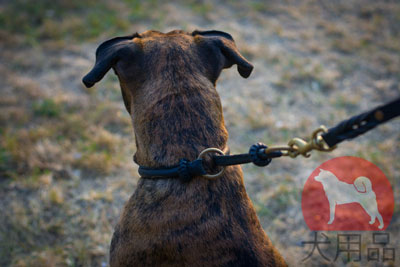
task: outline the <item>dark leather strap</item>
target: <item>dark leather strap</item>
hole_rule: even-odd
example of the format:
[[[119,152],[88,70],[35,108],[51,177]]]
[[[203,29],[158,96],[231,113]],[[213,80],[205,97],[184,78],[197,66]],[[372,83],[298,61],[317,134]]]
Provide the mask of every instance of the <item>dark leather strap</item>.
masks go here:
[[[180,159],[179,165],[171,167],[163,168],[150,168],[142,166],[139,166],[138,173],[144,178],[164,178],[179,177],[183,182],[187,182],[191,180],[195,176],[203,175],[207,173],[204,168],[202,159],[198,159],[191,162],[185,159]]]
[[[266,161],[260,165],[257,165],[254,160],[254,156],[247,154],[229,155],[228,157],[227,155],[221,156],[217,155],[213,157],[213,158],[215,165],[220,166],[238,165],[239,164],[254,163],[258,166],[265,166],[271,161],[267,159],[270,159],[280,157],[282,156],[282,152],[278,151],[275,151],[268,154],[269,155],[265,154],[263,150],[262,150],[257,153],[261,160],[266,160]],[[268,163],[265,165],[261,165],[263,164],[264,164]]]
[[[322,134],[322,137],[327,144],[331,147],[345,140],[354,138],[360,135],[365,133],[383,123],[397,116],[400,116],[400,98],[399,98],[389,103],[381,106],[380,106],[372,110],[350,118],[350,119],[343,121],[334,127],[330,128],[327,133]]]

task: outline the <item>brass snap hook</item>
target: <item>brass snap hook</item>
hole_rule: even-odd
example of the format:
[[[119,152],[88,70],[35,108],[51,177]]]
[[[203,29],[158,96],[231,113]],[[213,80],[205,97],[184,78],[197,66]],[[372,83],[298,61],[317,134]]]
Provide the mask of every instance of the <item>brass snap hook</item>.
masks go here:
[[[217,148],[206,148],[208,149],[204,149],[199,155],[197,159],[203,159],[204,155],[208,154],[209,153],[213,153],[211,152],[217,153],[221,155],[224,155],[224,152]],[[203,177],[212,180],[213,180],[219,177],[224,173],[226,167],[225,165],[222,169],[222,170],[215,174],[205,174],[201,176]]]
[[[300,155],[306,157],[310,157],[310,152],[313,150],[328,152],[334,150],[337,146],[329,147],[326,143],[322,137],[322,134],[328,132],[328,129],[323,125],[318,128],[314,130],[311,136],[310,141],[307,141],[297,137],[293,138],[289,141],[287,146],[280,146],[270,147],[263,151],[267,154],[276,151],[281,151],[283,156],[290,156],[291,158],[295,158]]]
[[[296,156],[301,155],[305,157],[310,157],[310,152],[313,150],[324,151],[326,152],[331,151],[337,147],[335,146],[330,148],[325,142],[322,137],[321,134],[328,132],[327,128],[325,126],[321,126],[315,130],[312,134],[310,140],[308,142],[300,138],[294,138],[289,141],[288,145],[293,151],[289,153],[289,156],[293,158],[298,157]]]
[[[328,132],[328,129],[323,125],[320,126],[320,127],[315,130],[312,134],[311,139],[311,141],[313,144],[314,149],[321,151],[325,151],[328,152],[333,150],[337,148],[337,146],[329,147],[329,146],[324,140],[321,135]]]

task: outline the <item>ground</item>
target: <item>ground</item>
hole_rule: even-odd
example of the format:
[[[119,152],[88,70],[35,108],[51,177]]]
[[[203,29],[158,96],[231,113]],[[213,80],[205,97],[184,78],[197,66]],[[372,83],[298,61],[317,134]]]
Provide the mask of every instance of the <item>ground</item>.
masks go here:
[[[89,0],[0,1],[0,134],[0,262],[0,266],[107,266],[109,245],[113,229],[124,204],[132,193],[138,180],[137,167],[131,160],[135,149],[133,132],[128,114],[124,109],[118,82],[111,71],[101,83],[89,90],[84,88],[80,79],[92,68],[96,46],[107,38],[153,29],[165,32],[173,29],[194,30],[218,29],[228,32],[233,36],[239,49],[256,67],[250,79],[242,79],[234,68],[223,71],[216,87],[222,100],[226,125],[230,134],[229,144],[233,153],[244,153],[254,142],[263,142],[269,145],[285,144],[291,137],[306,137],[321,124],[332,126],[346,118],[399,97],[400,62],[400,3],[396,1],[227,1],[183,1]],[[264,229],[290,265],[351,266],[356,262],[346,263],[345,257],[333,263],[326,261],[315,251],[311,258],[302,263],[310,248],[301,246],[302,241],[312,240],[313,234],[304,222],[301,210],[301,192],[307,178],[315,168],[327,159],[340,156],[358,156],[375,163],[386,175],[392,185],[396,203],[400,203],[400,162],[399,158],[400,120],[394,120],[352,141],[341,144],[338,149],[329,154],[315,152],[309,159],[275,159],[266,169],[249,165],[243,166],[246,189],[255,206]],[[397,204],[390,227],[385,231],[391,235],[390,247],[400,248],[400,210]],[[335,257],[336,247],[325,251],[329,258]],[[337,232],[328,232],[328,236],[334,242]],[[361,264],[368,263],[364,252]],[[370,233],[364,233],[363,238],[370,240]]]

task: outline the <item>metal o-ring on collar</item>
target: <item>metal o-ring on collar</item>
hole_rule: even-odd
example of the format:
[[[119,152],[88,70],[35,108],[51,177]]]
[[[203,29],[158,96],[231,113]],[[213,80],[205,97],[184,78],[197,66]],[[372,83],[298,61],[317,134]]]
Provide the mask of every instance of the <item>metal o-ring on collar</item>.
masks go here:
[[[199,155],[197,159],[199,160],[202,159],[205,154],[214,152],[220,154],[220,155],[224,155],[224,152],[217,148],[206,148],[208,149],[204,149]],[[203,177],[212,180],[217,178],[220,177],[224,172],[226,167],[225,165],[222,169],[222,170],[215,174],[205,174],[201,176]]]

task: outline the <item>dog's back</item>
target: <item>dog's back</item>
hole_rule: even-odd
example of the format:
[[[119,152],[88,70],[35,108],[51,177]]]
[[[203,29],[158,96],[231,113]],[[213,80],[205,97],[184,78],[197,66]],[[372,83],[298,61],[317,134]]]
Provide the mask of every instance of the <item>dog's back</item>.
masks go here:
[[[224,176],[215,181],[211,182],[201,179],[194,179],[190,184],[182,184],[177,179],[161,180],[141,180],[136,191],[127,204],[114,234],[111,247],[111,266],[279,266],[284,265],[284,261],[273,247],[261,227],[244,188],[240,168],[230,166]]]
[[[375,193],[373,192],[371,183],[368,178],[363,176],[359,177],[351,184],[341,181],[332,173],[329,171],[321,170],[319,175],[315,179],[322,183],[326,195],[329,200],[334,200],[338,204],[342,204],[354,202],[357,202],[359,198],[364,198],[366,197],[371,198],[375,198]]]

